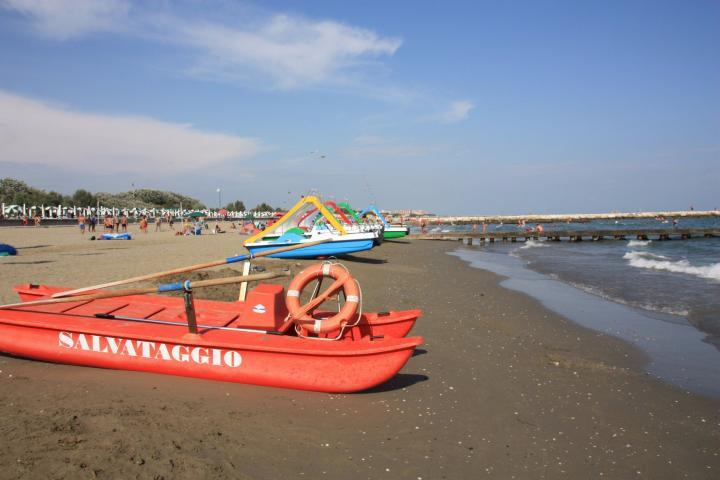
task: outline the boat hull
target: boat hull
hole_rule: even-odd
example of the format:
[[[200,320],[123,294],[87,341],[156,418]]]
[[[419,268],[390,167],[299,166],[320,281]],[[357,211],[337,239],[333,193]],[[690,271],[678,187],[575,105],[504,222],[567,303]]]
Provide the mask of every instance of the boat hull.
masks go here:
[[[72,304],[58,304],[56,311],[65,315],[80,314],[92,316],[96,314],[111,314],[152,320],[185,322],[183,302],[181,298],[152,295],[121,297],[86,303],[77,308]],[[254,299],[251,294],[246,302],[226,302],[196,299],[195,302],[200,324],[207,323],[219,326],[228,326],[238,328],[249,328],[276,331],[286,330],[290,334],[294,334],[294,329],[284,329],[284,323],[287,313],[285,309],[274,314],[260,315],[253,314]],[[366,336],[405,338],[423,312],[418,309],[409,310],[363,313],[356,326],[346,329],[344,337],[359,339]],[[23,284],[16,286],[14,290],[23,302],[38,300],[69,289],[55,286]],[[333,315],[337,312],[316,312],[316,317]]]
[[[386,227],[383,233],[383,237],[386,239],[392,239],[406,237],[409,233],[409,227]]]
[[[405,364],[421,341],[421,337],[348,340],[332,342],[295,337],[231,331],[208,330],[200,334],[188,334],[186,327],[164,326],[66,316],[44,312],[17,310],[0,310],[0,351],[17,356],[57,363],[175,375],[256,385],[336,393],[361,391],[374,387],[393,377]]]
[[[312,245],[304,248],[268,255],[272,258],[299,259],[309,259],[313,258],[344,255],[373,249],[374,243],[373,239],[352,239],[350,240],[335,240],[325,243]],[[303,242],[289,243],[259,242],[254,244],[246,244],[245,246],[253,255],[264,251],[276,249],[282,246],[292,246],[301,244]]]

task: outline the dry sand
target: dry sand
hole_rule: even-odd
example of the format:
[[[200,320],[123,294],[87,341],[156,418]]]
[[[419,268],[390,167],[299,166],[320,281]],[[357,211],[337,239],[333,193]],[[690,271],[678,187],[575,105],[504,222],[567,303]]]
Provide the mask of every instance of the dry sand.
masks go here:
[[[508,478],[720,478],[720,402],[684,392],[643,374],[643,355],[619,340],[583,329],[548,311],[527,296],[501,288],[496,275],[466,266],[460,259],[444,254],[456,245],[431,241],[390,242],[345,262],[362,284],[366,309],[421,308],[425,312],[412,333],[424,336],[426,343],[395,379],[373,391],[350,395],[329,395],[140,373],[67,366],[0,356],[0,479],[39,478],[407,478],[411,479]],[[238,234],[185,238],[152,232],[128,242],[90,242],[73,228],[1,228],[0,241],[20,248],[20,256],[0,259],[0,301],[15,301],[12,285],[25,282],[80,286],[242,253]],[[232,297],[236,292],[227,289],[213,295]],[[264,266],[284,263],[264,260]]]

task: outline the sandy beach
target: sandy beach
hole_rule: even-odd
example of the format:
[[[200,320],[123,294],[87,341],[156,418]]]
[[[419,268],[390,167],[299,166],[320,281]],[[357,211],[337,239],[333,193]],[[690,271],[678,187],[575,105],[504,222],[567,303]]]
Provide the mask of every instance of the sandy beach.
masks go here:
[[[620,340],[584,329],[548,310],[528,296],[502,288],[497,275],[471,267],[448,252],[458,247],[456,243],[407,240],[384,243],[381,247],[342,260],[361,283],[366,311],[419,308],[425,312],[411,333],[424,336],[426,342],[395,379],[371,391],[349,395],[330,395],[148,374],[52,364],[0,355],[0,437],[0,479],[64,478],[136,478],[140,479],[229,478],[401,478],[405,479],[512,478],[590,478],[715,479],[720,475],[720,402],[667,385],[643,373],[644,355]],[[74,228],[0,228],[0,241],[18,247],[19,256],[0,258],[0,302],[17,301],[11,286],[24,282],[82,286],[244,253],[239,234],[175,237],[168,231],[143,235],[132,225],[133,241],[90,241]],[[288,265],[295,271],[312,262],[257,260],[258,266]],[[210,291],[214,298],[234,301],[235,287]],[[208,276],[238,274],[228,267],[208,271]]]

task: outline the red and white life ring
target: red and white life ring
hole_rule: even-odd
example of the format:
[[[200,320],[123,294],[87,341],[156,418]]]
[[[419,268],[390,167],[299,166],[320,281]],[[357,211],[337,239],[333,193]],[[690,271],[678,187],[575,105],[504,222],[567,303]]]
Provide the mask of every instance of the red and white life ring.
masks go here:
[[[322,334],[339,331],[352,320],[357,312],[360,299],[360,291],[356,281],[347,270],[337,264],[325,263],[319,263],[306,268],[293,278],[288,288],[286,303],[290,317],[302,330],[316,334]],[[314,318],[308,313],[315,308],[307,309],[312,303],[316,307],[340,289],[343,291],[346,301],[338,313],[330,317]],[[300,304],[300,296],[304,288],[310,283],[324,277],[329,277],[335,280],[334,286],[330,287],[311,302],[304,306]]]

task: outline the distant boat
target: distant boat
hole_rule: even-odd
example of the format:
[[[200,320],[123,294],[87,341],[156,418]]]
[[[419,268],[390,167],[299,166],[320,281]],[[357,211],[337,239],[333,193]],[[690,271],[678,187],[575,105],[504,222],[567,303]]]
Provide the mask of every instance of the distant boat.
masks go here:
[[[359,217],[362,218],[370,214],[375,216],[381,223],[384,227],[383,236],[386,239],[391,239],[400,238],[409,235],[409,227],[404,225],[390,224],[375,205],[372,204],[359,213]]]

